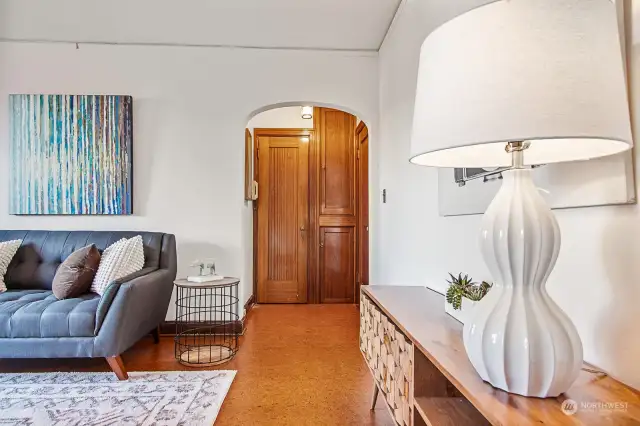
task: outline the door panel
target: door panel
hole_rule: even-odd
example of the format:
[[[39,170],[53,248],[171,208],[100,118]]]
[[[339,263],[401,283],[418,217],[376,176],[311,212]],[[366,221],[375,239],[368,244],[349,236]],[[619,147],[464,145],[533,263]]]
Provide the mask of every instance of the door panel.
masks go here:
[[[272,131],[266,136],[256,129],[256,140],[258,144],[259,193],[258,208],[258,303],[304,303],[307,299],[307,244],[308,200],[308,137],[304,142],[301,134],[291,131]],[[271,133],[284,133],[275,135]]]
[[[268,223],[267,228],[269,245],[268,250],[268,268],[267,279],[271,281],[297,282],[297,266],[298,244],[299,239],[297,223],[297,208],[292,208],[293,201],[297,199],[297,183],[298,177],[296,173],[298,166],[298,148],[286,147],[279,148],[271,147],[269,151],[269,200]]]
[[[356,138],[358,145],[358,223],[358,229],[357,233],[358,245],[357,249],[358,253],[358,280],[356,288],[356,303],[359,303],[360,289],[360,285],[368,285],[369,281],[369,201],[368,152],[369,148],[368,129],[362,121],[356,130]]]
[[[320,229],[320,271],[321,303],[354,303],[355,265],[356,265],[355,250],[355,236],[353,227],[348,227],[330,228],[324,227]]]
[[[318,230],[316,248],[318,248],[316,266],[310,270],[318,275],[311,275],[313,301],[324,303],[355,303],[355,295],[357,259],[356,252],[357,208],[356,141],[355,137],[356,119],[353,115],[342,111],[326,108],[315,108],[315,126],[318,139],[318,157],[319,168],[317,190],[317,208],[313,208],[317,215]]]
[[[354,139],[355,119],[353,115],[337,110],[322,108],[319,122],[321,130],[320,146],[321,156],[320,215],[355,215],[355,154]]]

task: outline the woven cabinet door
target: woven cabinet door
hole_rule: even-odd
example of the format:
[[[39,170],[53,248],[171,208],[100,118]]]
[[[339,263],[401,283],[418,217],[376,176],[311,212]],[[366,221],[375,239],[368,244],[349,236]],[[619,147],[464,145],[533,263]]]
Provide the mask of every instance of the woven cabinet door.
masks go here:
[[[360,301],[360,333],[359,337],[360,343],[360,349],[366,360],[367,358],[367,340],[368,342],[367,332],[369,327],[368,324],[368,316],[366,312],[367,309],[365,305],[366,300],[363,296]]]
[[[368,365],[371,366],[372,353],[373,347],[373,326],[371,308],[371,303],[368,298],[362,297],[360,303],[361,326],[360,331],[360,347],[364,357]]]
[[[411,417],[410,388],[412,388],[413,354],[413,348],[412,344],[387,316],[376,307],[366,296],[362,296],[360,303],[361,311],[360,348],[386,403],[389,407],[395,421],[398,425],[405,426],[410,425]]]
[[[413,349],[412,345],[392,322],[388,321],[385,332],[389,344],[390,352],[388,358],[388,380],[391,384],[387,398],[388,403],[393,412],[396,422],[401,425],[409,425],[411,417],[410,389],[412,385],[412,354]]]
[[[400,354],[400,364],[399,366],[401,378],[404,380],[403,387],[401,391],[401,396],[405,402],[402,405],[402,417],[404,424],[409,425],[411,421],[411,390],[413,387],[413,346],[411,342],[407,340],[402,336],[404,340],[404,347]]]

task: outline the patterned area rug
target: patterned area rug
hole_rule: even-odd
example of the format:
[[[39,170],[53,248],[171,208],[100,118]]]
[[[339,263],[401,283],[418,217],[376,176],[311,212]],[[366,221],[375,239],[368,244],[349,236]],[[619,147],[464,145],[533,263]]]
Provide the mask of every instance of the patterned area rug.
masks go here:
[[[236,371],[214,371],[182,372],[131,372],[129,381],[119,381],[113,373],[46,373],[0,374],[0,425],[22,426],[139,425],[159,426],[178,425],[182,426],[201,425],[212,425],[235,376]]]

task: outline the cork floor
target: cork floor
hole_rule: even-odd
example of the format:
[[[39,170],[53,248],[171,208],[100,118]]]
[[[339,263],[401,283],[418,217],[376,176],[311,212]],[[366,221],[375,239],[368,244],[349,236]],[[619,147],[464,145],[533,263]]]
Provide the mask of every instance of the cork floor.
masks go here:
[[[394,425],[381,399],[373,412],[369,410],[372,387],[372,379],[358,348],[359,313],[354,305],[257,305],[250,311],[245,336],[241,339],[239,352],[232,361],[217,368],[239,370],[215,424],[225,426],[251,425]],[[161,337],[161,344],[154,344],[151,337],[142,340],[122,355],[127,371],[189,370],[174,360],[172,336]],[[0,372],[44,371],[110,371],[104,359],[67,359],[61,360],[0,360]]]

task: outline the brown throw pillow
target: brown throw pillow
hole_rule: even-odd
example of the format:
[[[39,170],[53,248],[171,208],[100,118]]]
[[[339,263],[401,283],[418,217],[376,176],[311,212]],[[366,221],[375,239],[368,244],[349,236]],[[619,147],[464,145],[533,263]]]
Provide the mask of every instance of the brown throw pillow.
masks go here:
[[[77,250],[70,255],[59,267],[54,277],[52,285],[53,294],[59,300],[77,297],[88,292],[97,270],[100,262],[101,256],[96,246],[92,244]]]

